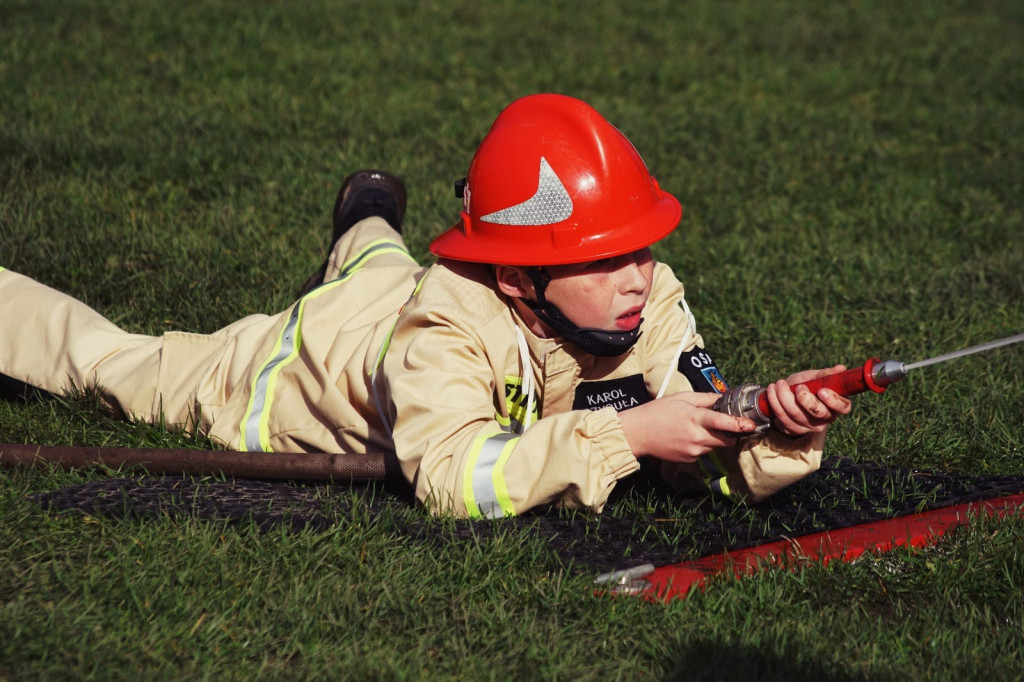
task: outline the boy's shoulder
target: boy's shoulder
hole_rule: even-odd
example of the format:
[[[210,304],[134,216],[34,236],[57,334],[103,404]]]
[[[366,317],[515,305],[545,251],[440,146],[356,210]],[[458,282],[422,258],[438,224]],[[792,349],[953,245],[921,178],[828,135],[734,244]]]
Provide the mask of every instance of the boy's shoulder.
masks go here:
[[[653,302],[665,297],[674,299],[681,296],[683,288],[682,284],[671,267],[663,262],[656,260],[653,275],[651,298]]]
[[[508,313],[508,303],[505,297],[499,292],[492,268],[488,265],[444,259],[439,259],[427,272],[418,291],[406,308],[406,312],[456,316],[470,327],[479,327],[491,321],[497,316]]]

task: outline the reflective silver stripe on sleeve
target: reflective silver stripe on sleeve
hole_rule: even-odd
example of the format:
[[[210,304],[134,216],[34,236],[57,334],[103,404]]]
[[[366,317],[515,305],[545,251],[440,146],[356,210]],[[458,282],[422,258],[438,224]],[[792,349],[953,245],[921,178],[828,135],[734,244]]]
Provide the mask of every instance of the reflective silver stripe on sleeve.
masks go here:
[[[482,445],[472,473],[472,484],[474,499],[481,515],[486,518],[501,518],[506,516],[501,503],[503,497],[495,487],[494,473],[495,467],[509,443],[518,439],[517,435],[509,433],[501,433],[487,439]]]

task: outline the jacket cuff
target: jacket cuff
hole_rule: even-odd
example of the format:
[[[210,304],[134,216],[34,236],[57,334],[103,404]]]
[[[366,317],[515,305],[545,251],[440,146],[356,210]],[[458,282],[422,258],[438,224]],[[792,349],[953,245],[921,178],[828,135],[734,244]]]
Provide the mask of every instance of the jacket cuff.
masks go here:
[[[584,418],[584,430],[593,447],[592,456],[600,464],[597,468],[599,488],[605,491],[594,511],[599,511],[617,481],[637,471],[640,467],[640,463],[632,452],[617,413],[612,407],[605,407],[600,410],[589,412]]]
[[[826,433],[814,433],[792,438],[770,430],[764,437],[747,441],[740,450],[738,461],[738,472],[730,476],[728,481],[734,492],[755,503],[765,499],[819,469]]]

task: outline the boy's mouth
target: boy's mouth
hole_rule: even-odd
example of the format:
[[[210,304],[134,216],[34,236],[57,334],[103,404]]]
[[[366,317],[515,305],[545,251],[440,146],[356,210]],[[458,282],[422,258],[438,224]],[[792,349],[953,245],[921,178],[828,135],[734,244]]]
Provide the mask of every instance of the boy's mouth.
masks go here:
[[[643,306],[637,306],[628,310],[623,314],[616,318],[615,322],[615,326],[619,329],[626,331],[634,329],[640,324]]]

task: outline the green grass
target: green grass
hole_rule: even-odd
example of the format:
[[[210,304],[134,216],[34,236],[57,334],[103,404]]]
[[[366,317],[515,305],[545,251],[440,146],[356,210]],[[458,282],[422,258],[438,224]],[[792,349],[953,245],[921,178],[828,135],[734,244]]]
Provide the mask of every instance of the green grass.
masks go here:
[[[212,331],[246,314],[281,310],[322,257],[334,195],[344,174],[375,165],[400,173],[411,190],[405,231],[414,253],[427,262],[427,245],[457,214],[450,183],[465,174],[473,149],[501,108],[518,95],[560,91],[590,101],[631,138],[658,178],[686,206],[682,226],[655,250],[682,278],[700,329],[729,381],[768,381],[804,367],[860,363],[872,355],[911,361],[1024,330],[1024,8],[1016,2],[499,2],[124,2],[3,0],[0,4],[0,264],[81,298],[132,332]],[[3,469],[0,479],[0,678],[538,678],[645,679],[655,678],[1018,679],[1024,667],[1021,649],[1024,524],[981,521],[926,550],[796,571],[772,569],[740,582],[721,581],[671,606],[591,596],[591,577],[560,566],[535,531],[509,527],[477,542],[432,546],[413,542],[397,529],[421,511],[362,503],[328,530],[298,532],[178,518],[125,521],[43,511],[29,496],[105,475]],[[829,455],[968,474],[1024,474],[1024,351],[1011,348],[918,371],[882,396],[858,396],[854,413],[830,432]],[[0,404],[0,442],[204,447],[203,438],[113,420],[84,398],[49,404]],[[627,516],[646,503],[638,498],[610,512]]]

